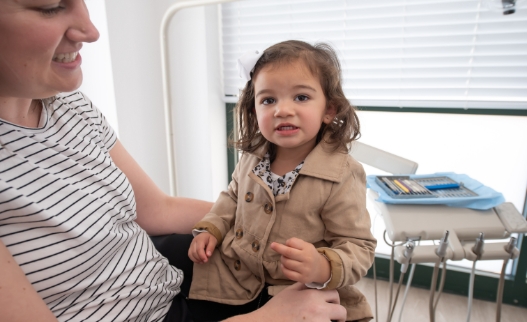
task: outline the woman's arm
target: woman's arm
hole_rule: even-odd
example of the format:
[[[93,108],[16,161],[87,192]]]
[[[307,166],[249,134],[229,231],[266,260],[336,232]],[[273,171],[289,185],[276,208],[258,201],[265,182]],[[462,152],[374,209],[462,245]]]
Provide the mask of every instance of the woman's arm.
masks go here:
[[[246,315],[230,318],[225,322],[263,322],[267,321],[284,322],[303,322],[337,320],[344,321],[346,314],[345,308],[340,305],[338,293],[334,290],[328,291],[306,290],[304,285],[298,283],[289,287],[274,297],[262,308]],[[0,240],[0,290],[0,314],[2,321],[19,322],[31,321],[48,322],[56,322],[57,320],[26,278],[23,272]]]
[[[158,187],[126,150],[118,139],[110,152],[113,161],[120,170],[126,175],[132,186],[135,195],[137,212],[137,218],[136,222],[151,236],[175,233],[181,233],[190,234],[193,226],[209,212],[213,204],[209,202],[194,199],[168,196]]]
[[[31,321],[48,322],[56,322],[57,320],[27,279],[24,273],[0,239],[0,316],[2,321],[19,322]]]

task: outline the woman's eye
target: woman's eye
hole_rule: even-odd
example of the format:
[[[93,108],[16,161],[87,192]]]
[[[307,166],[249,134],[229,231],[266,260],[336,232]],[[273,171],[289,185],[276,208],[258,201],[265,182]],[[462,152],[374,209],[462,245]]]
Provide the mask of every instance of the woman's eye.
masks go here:
[[[276,101],[272,98],[267,98],[263,100],[262,99],[262,104],[265,105],[271,104],[275,102]]]
[[[300,101],[306,101],[310,98],[308,96],[304,95],[298,95],[295,99],[295,100]]]
[[[66,8],[62,6],[56,6],[58,7],[48,8],[42,8],[38,10],[45,16],[50,17],[48,16],[53,16],[60,12],[62,10]]]

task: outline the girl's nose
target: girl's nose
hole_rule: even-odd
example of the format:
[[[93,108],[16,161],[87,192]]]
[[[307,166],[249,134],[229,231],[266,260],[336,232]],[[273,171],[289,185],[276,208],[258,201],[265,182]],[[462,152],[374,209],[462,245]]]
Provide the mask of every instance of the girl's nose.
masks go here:
[[[96,41],[99,37],[99,33],[97,29],[93,24],[89,17],[89,13],[85,4],[84,1],[80,1],[74,10],[72,26],[66,31],[66,37],[75,42],[92,42]]]
[[[294,110],[290,103],[286,102],[281,102],[275,105],[275,112],[274,116],[277,117],[284,117],[289,116],[294,114]]]

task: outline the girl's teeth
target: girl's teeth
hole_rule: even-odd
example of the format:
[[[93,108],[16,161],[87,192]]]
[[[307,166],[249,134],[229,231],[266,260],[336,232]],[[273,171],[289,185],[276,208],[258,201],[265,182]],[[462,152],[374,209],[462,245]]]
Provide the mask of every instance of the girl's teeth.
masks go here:
[[[295,128],[292,126],[283,126],[285,127],[280,127],[280,130],[292,130]]]
[[[53,61],[62,63],[66,63],[73,62],[76,58],[78,54],[78,52],[74,52],[72,53],[67,53],[59,54],[53,57]]]

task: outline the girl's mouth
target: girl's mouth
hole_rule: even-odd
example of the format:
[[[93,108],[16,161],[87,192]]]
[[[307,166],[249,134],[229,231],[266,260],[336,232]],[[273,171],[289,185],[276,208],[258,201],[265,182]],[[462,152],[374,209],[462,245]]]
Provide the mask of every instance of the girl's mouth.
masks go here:
[[[286,125],[288,126],[281,126],[277,127],[277,130],[280,131],[289,131],[294,130],[299,128],[291,125]]]

